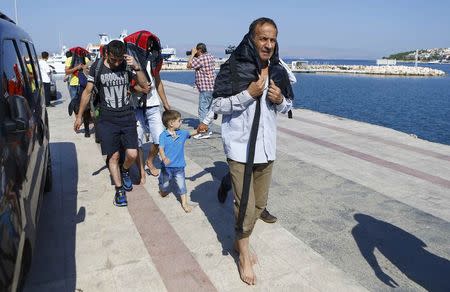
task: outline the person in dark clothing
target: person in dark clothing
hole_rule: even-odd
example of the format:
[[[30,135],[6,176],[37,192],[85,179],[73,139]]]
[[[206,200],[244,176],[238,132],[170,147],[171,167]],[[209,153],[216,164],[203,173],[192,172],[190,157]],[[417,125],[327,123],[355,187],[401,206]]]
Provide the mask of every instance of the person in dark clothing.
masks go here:
[[[145,90],[149,90],[147,80],[140,66],[132,56],[126,55],[126,49],[123,42],[116,40],[112,40],[108,45],[108,49],[105,59],[99,59],[91,66],[88,78],[88,83],[82,94],[79,111],[74,124],[74,130],[78,131],[82,122],[82,115],[89,102],[94,86],[98,89],[100,114],[97,126],[97,132],[100,136],[102,153],[107,156],[109,170],[116,188],[114,202],[115,206],[127,206],[126,191],[131,191],[133,187],[129,173],[129,169],[134,162],[137,156],[138,141],[137,137],[136,122],[134,111],[130,99],[130,88],[131,78],[135,79],[138,85]],[[125,159],[121,168],[119,166],[120,152],[121,148],[125,149]],[[96,73],[97,64],[100,60],[103,62]]]

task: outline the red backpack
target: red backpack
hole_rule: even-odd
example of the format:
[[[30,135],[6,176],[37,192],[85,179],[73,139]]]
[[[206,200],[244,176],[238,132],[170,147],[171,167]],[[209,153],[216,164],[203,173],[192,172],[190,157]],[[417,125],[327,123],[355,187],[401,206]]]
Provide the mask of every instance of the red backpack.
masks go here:
[[[124,42],[127,48],[127,54],[133,56],[140,65],[147,77],[150,81],[147,70],[145,70],[148,61],[150,61],[151,67],[151,74],[154,76],[158,75],[161,69],[163,63],[163,59],[161,55],[161,47],[159,38],[154,34],[148,31],[142,30],[131,34],[124,38]]]
[[[72,68],[80,64],[86,64],[85,59],[89,54],[89,50],[88,52],[86,49],[79,47],[74,47],[68,50],[72,53],[72,58],[70,66],[70,68]],[[73,73],[74,75],[78,76],[78,71],[77,71]]]

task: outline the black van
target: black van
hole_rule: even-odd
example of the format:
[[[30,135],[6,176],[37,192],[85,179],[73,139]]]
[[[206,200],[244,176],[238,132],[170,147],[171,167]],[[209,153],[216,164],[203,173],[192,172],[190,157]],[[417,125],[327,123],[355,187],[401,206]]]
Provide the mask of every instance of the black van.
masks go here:
[[[50,190],[52,183],[52,176],[49,143],[49,129],[47,112],[45,106],[45,100],[36,51],[29,35],[6,16],[0,12],[0,72],[1,76],[0,89],[0,291],[15,291],[20,289],[31,262],[43,192]]]

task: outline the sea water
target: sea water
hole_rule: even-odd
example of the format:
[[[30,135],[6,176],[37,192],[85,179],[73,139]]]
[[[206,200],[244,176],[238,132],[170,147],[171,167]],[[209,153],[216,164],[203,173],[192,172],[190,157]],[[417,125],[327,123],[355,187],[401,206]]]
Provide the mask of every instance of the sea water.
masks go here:
[[[355,120],[383,126],[418,136],[419,138],[439,143],[450,145],[450,76],[438,77],[424,77],[382,76],[347,74],[318,74],[296,73],[297,83],[293,85],[295,97],[294,104],[295,108],[302,108]],[[192,85],[194,84],[194,75],[192,71],[176,72],[166,72],[161,73],[162,78],[170,81]],[[375,61],[369,60],[309,60],[310,63],[321,64],[336,64],[375,65]],[[424,66],[442,70],[450,75],[450,64],[418,64]],[[409,66],[414,65],[408,62]]]

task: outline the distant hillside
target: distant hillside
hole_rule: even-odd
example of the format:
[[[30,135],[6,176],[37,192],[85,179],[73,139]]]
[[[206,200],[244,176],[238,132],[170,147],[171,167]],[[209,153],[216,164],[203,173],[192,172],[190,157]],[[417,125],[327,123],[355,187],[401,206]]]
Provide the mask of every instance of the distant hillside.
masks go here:
[[[431,61],[448,62],[450,61],[450,48],[434,48],[432,49],[424,49],[418,50],[418,60],[427,62]],[[393,59],[407,61],[415,60],[415,51],[409,51],[407,52],[403,52],[392,54],[387,57],[383,57],[383,59]]]
[[[387,57],[383,57],[383,59],[390,59],[403,60],[410,59],[411,55],[413,60],[414,58],[415,51],[409,51],[407,52],[402,52],[394,54],[392,54]]]

